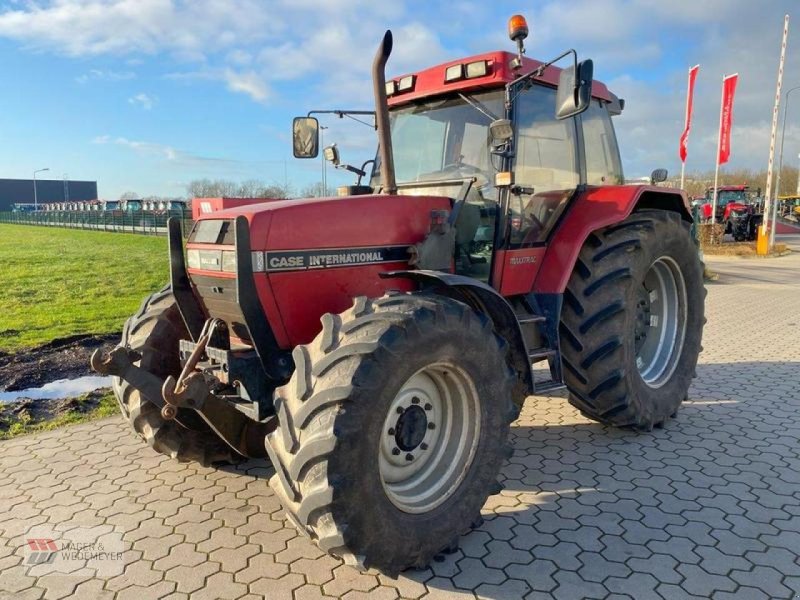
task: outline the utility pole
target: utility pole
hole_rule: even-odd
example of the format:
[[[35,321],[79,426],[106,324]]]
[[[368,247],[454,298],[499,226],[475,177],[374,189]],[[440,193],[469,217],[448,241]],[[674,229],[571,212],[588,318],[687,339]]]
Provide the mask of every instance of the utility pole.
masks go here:
[[[33,175],[33,179],[34,201],[34,212],[38,211],[38,205],[37,186],[36,177],[37,173],[42,172],[49,171],[49,168],[41,168],[43,169],[34,170]]]

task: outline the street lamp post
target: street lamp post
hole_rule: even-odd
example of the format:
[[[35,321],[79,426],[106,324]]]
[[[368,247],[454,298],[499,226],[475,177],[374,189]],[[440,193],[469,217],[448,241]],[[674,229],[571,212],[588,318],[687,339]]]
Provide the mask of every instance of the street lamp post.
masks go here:
[[[322,161],[322,182],[321,180],[322,188],[321,193],[323,197],[327,196],[326,166],[326,161],[324,156],[324,152],[321,153]],[[320,125],[320,145],[324,150],[324,131],[329,127]]]
[[[38,199],[37,194],[36,173],[42,172],[49,171],[49,168],[44,168],[42,169],[34,170],[33,175],[34,203],[34,212],[38,211]]]
[[[798,176],[796,192],[797,195],[800,196],[800,162],[798,165]],[[798,154],[798,159],[800,159],[800,154]]]

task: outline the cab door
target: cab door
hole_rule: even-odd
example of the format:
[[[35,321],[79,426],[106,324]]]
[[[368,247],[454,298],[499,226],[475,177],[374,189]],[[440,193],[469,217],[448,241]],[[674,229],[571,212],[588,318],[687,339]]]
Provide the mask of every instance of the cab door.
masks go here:
[[[555,117],[555,89],[540,85],[535,85],[519,94],[513,107],[515,128],[513,169],[514,185],[508,192],[507,223],[503,250],[497,252],[493,272],[494,287],[505,296],[530,292],[545,250],[547,240],[581,181],[577,125],[575,117],[558,121]]]

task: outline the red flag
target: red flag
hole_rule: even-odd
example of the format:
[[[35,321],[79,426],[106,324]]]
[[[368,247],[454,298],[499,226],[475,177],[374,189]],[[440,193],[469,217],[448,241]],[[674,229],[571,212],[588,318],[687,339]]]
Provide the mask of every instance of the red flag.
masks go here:
[[[739,74],[734,74],[724,78],[723,83],[722,104],[720,118],[719,147],[718,164],[724,164],[728,162],[731,150],[730,143],[733,115],[733,109],[734,97]]]
[[[690,130],[693,107],[693,99],[695,83],[699,69],[699,65],[696,65],[689,70],[685,118],[685,127],[680,139],[679,156],[684,164],[687,157],[687,151],[688,139]]]

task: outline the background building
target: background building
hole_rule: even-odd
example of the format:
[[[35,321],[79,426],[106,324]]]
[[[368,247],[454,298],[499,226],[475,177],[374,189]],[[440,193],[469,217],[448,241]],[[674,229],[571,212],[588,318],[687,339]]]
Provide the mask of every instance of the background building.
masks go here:
[[[98,198],[96,181],[81,181],[42,179],[37,178],[36,183],[37,198],[39,204],[54,202],[93,200]],[[0,211],[11,211],[14,203],[34,203],[34,184],[32,179],[0,179]]]

